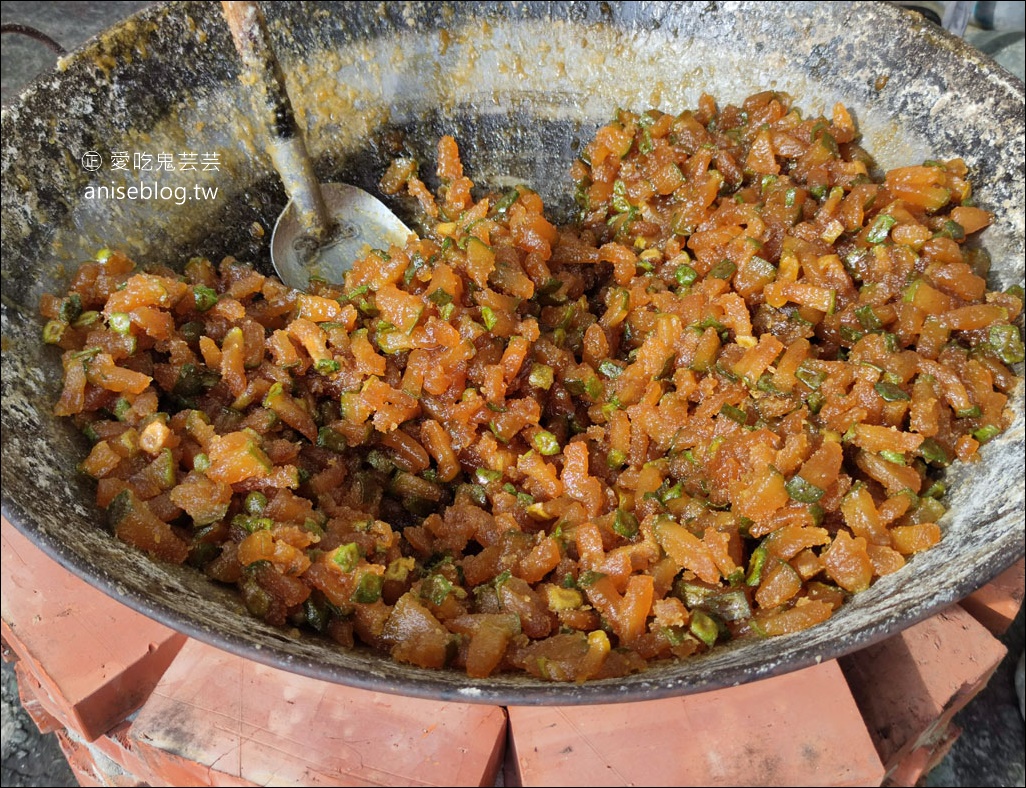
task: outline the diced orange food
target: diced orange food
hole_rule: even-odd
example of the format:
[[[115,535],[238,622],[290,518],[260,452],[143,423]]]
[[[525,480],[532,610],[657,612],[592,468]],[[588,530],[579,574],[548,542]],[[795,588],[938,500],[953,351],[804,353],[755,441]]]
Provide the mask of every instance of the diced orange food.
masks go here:
[[[436,179],[418,177],[418,163],[404,157],[384,172],[382,190],[417,201],[426,233],[356,259],[341,283],[315,279],[300,293],[234,259],[188,261],[180,277],[164,266],[140,270],[121,252],[106,252],[78,268],[66,293],[42,295],[43,340],[58,348],[65,377],[53,413],[69,417],[93,445],[80,461],[117,536],[160,560],[189,564],[238,589],[246,609],[266,622],[324,633],[342,648],[364,646],[412,667],[462,670],[473,680],[515,671],[546,681],[614,680],[661,660],[686,660],[730,637],[787,635],[817,625],[878,577],[910,571],[907,558],[940,542],[944,520],[934,469],[979,458],[979,448],[1014,421],[1008,407],[1023,354],[1020,294],[987,292],[987,258],[970,237],[995,221],[991,212],[969,205],[968,169],[959,158],[871,173],[851,112],[838,103],[827,117],[803,116],[785,93],[765,90],[732,107],[703,94],[694,110],[674,114],[618,110],[571,167],[579,221],[557,228],[539,194],[524,185],[485,194],[466,175],[454,137],[439,140]]]

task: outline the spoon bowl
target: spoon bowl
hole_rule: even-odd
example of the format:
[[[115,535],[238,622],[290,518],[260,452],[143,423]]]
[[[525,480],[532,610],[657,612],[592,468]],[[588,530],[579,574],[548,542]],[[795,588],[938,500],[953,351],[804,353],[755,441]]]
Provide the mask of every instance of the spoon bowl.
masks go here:
[[[386,249],[392,245],[403,245],[412,231],[374,195],[357,187],[343,183],[320,184],[321,193],[331,224],[325,238],[321,241],[305,233],[294,203],[291,199],[276,222],[271,241],[271,261],[280,279],[292,289],[307,290],[312,276],[333,283],[340,283],[355,260],[365,255],[371,249]]]
[[[273,49],[263,14],[257,2],[225,0],[221,7],[243,67],[242,81],[248,88],[256,117],[264,122],[269,132],[268,153],[291,198],[275,224],[271,245],[271,261],[281,280],[292,289],[306,290],[312,277],[338,284],[356,259],[371,249],[386,249],[393,244],[403,245],[411,232],[383,203],[367,192],[349,184],[319,184],[289,98],[282,69]]]

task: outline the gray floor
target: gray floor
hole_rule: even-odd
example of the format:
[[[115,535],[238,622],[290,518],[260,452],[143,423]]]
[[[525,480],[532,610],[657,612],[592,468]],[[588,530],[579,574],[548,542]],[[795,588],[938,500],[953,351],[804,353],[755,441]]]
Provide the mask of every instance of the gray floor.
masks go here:
[[[954,719],[964,732],[946,759],[927,777],[927,786],[1024,786],[1026,754],[1023,747],[1026,733],[1013,683],[1015,665],[1024,648],[1023,611],[1003,640],[1010,653],[984,691]],[[13,669],[5,664],[2,671],[2,786],[70,786],[77,785],[52,735],[42,737],[19,705]],[[26,2],[0,2],[0,15],[4,24],[12,22],[33,25],[69,49],[150,2]],[[16,35],[4,35],[2,53],[2,101],[6,105],[37,74],[54,66],[57,57],[38,42]],[[1023,38],[970,28],[966,38],[1022,77],[1023,71]]]

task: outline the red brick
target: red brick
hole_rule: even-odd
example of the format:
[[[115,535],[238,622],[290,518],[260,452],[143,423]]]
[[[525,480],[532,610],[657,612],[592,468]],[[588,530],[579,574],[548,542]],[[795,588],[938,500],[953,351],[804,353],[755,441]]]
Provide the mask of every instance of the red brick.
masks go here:
[[[649,702],[595,706],[515,707],[508,708],[513,745],[509,758],[515,761],[518,781],[525,786],[558,785],[593,786],[652,785],[708,786],[759,785],[877,786],[883,777],[883,769],[837,662],[829,662],[805,670],[728,689]]]
[[[40,551],[4,519],[2,526],[2,635],[58,707],[50,712],[91,741],[138,709],[185,640],[185,637],[135,612],[74,576]]]
[[[926,773],[926,768],[931,758],[932,746],[926,745],[915,748],[905,755],[888,775],[883,784],[886,788],[914,788]]]
[[[948,755],[954,744],[962,734],[962,729],[953,723],[949,723],[945,736],[931,748],[931,755],[929,760],[924,769],[924,774],[927,774],[939,765],[944,758]]]
[[[108,786],[116,788],[142,786],[146,783],[136,775],[126,771],[118,764],[108,758],[94,745],[84,741],[74,731],[62,730],[57,732],[59,744],[79,784],[85,786]]]
[[[919,746],[908,753],[888,776],[884,783],[887,788],[911,788],[918,785],[925,776],[947,755],[954,743],[961,734],[961,728],[953,724],[949,724],[944,729],[937,732],[935,740]]]
[[[994,635],[999,636],[1006,632],[1016,617],[1026,595],[1026,559],[1022,559],[986,585],[960,602],[961,606]]]
[[[0,658],[4,664],[12,664],[18,662],[18,656],[7,642],[5,637],[0,634]]]
[[[101,754],[119,767],[126,774],[134,775],[140,782],[149,783],[154,779],[146,761],[137,750],[136,743],[130,738],[131,722],[127,721],[119,724],[98,738],[89,745],[93,751]]]
[[[19,661],[15,665],[15,671],[18,685],[19,699],[22,707],[42,734],[50,733],[63,728],[63,723],[49,711],[49,707],[52,702],[48,703],[43,702],[47,699],[45,691],[32,674],[25,670],[23,663]]]
[[[104,786],[105,782],[101,778],[96,768],[89,750],[81,743],[71,738],[66,730],[63,729],[57,732],[57,738],[61,749],[79,785],[91,787]]]
[[[955,714],[985,686],[1006,652],[1005,647],[968,613],[956,605],[890,638],[841,659],[841,665],[889,776],[898,768],[904,758],[916,748],[937,740]]]
[[[326,785],[349,784],[402,785],[493,785],[505,746],[506,718],[502,707],[428,701],[354,689],[292,674],[237,657],[192,640],[187,643],[132,723],[131,736],[154,774],[154,784],[229,785]]]
[[[507,725],[506,751],[502,769],[503,786],[506,788],[521,788],[523,784],[518,771],[515,744],[512,733],[512,725]],[[507,709],[508,714],[511,709]]]

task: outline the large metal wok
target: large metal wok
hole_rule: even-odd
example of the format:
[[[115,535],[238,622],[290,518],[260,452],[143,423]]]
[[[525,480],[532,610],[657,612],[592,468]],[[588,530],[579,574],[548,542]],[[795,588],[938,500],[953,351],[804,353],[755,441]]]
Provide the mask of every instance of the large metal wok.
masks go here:
[[[62,285],[75,264],[105,245],[117,245],[140,261],[182,265],[195,253],[218,259],[227,253],[268,266],[267,232],[286,200],[247,114],[248,98],[236,80],[237,61],[217,3],[176,3],[145,11],[74,53],[2,115],[2,514],[71,571],[139,611],[197,639],[273,666],[342,684],[430,698],[506,704],[570,704],[640,700],[729,686],[800,668],[860,648],[928,616],[987,582],[1024,553],[1024,409],[1022,384],[1013,395],[1014,426],[982,450],[983,462],[949,471],[950,504],[941,544],[858,596],[825,624],[791,637],[737,642],[690,661],[661,665],[627,679],[568,686],[508,675],[475,682],[456,672],[426,671],[273,628],[249,616],[236,596],[193,570],[156,563],[109,535],[93,502],[93,484],[75,471],[87,445],[72,426],[50,415],[61,384],[58,352],[40,343],[39,296]],[[870,149],[883,167],[961,155],[972,169],[978,202],[998,217],[982,238],[994,257],[993,288],[1024,281],[1024,84],[973,50],[912,14],[884,3],[267,3],[269,20],[322,181],[345,181],[373,190],[390,157],[401,151],[421,159],[423,173],[432,173],[437,138],[449,132],[459,140],[467,171],[479,185],[531,184],[563,220],[571,208],[568,167],[593,130],[618,107],[675,111],[694,106],[703,90],[728,103],[768,87],[790,92],[805,111],[827,111],[840,99],[853,109]],[[217,187],[217,199],[89,199],[86,187],[138,183]],[[113,169],[112,153],[197,153],[195,172],[135,173]]]

